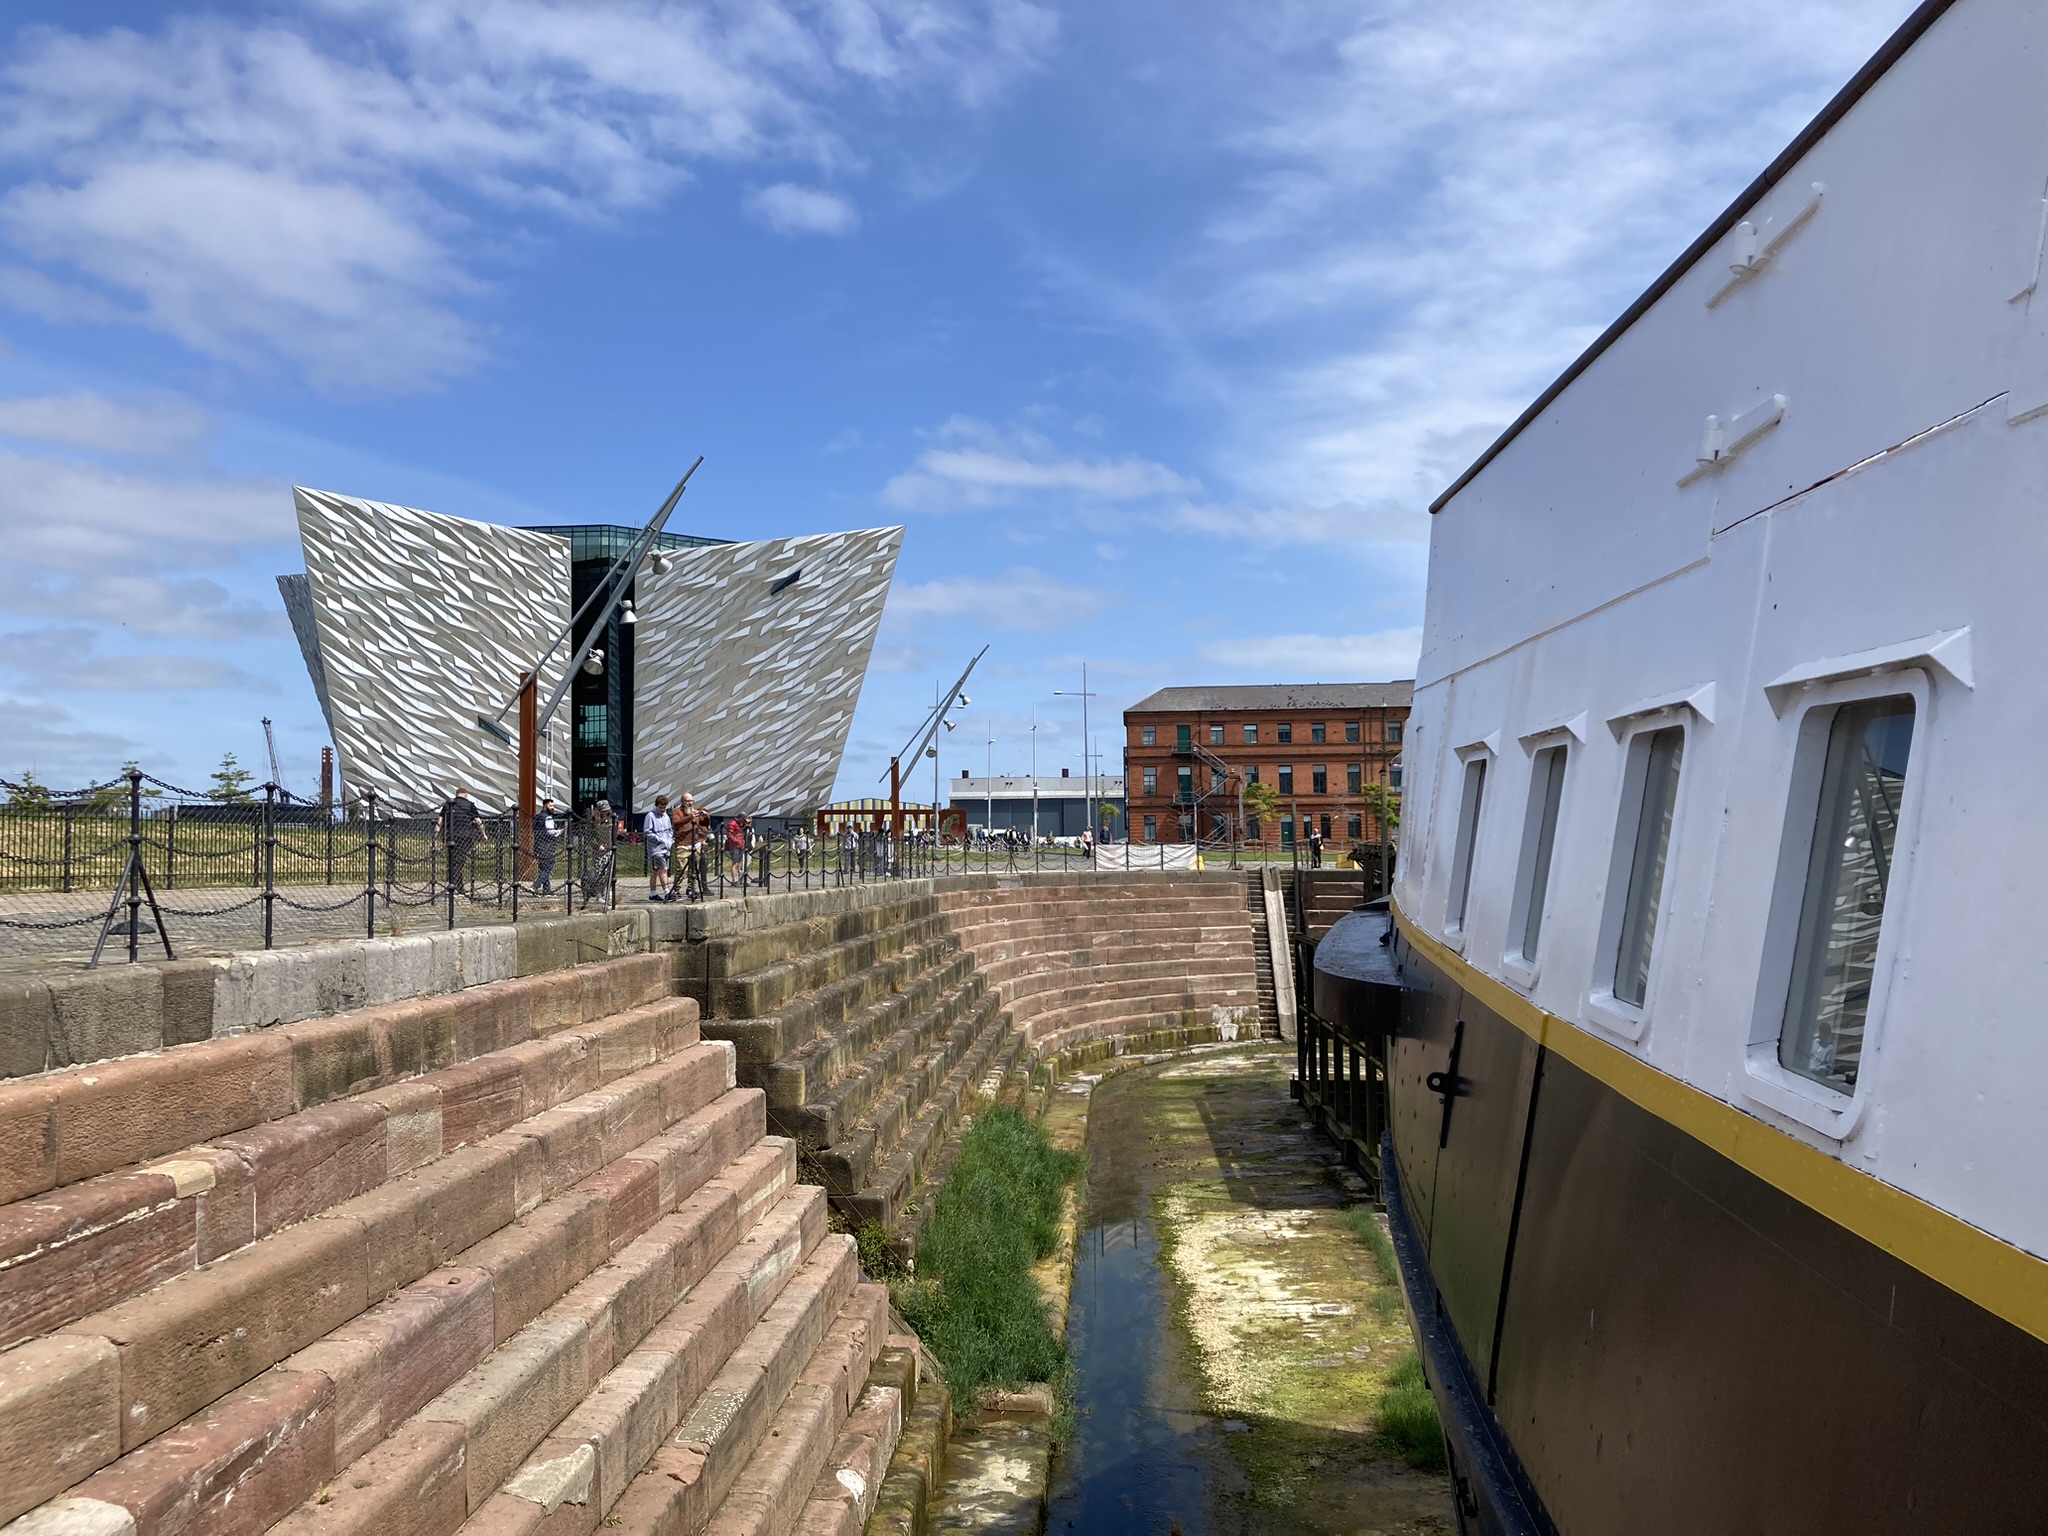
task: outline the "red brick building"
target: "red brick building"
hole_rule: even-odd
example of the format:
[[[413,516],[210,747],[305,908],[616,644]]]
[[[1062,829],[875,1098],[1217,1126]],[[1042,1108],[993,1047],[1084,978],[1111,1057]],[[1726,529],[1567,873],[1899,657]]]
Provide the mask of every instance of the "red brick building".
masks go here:
[[[1365,787],[1382,784],[1397,796],[1401,787],[1400,753],[1413,693],[1412,680],[1378,683],[1163,688],[1125,712],[1125,762],[1130,838],[1134,841],[1229,842],[1237,819],[1242,784],[1271,784],[1279,793],[1278,825],[1248,825],[1242,830],[1247,844],[1288,848],[1313,825],[1333,850],[1381,839],[1381,826]]]

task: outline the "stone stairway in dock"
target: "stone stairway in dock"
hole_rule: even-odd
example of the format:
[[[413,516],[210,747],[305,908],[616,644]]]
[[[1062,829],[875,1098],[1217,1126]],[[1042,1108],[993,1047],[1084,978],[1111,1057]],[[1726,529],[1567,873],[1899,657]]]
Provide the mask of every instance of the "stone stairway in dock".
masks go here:
[[[917,1397],[916,1340],[891,1335],[886,1290],[862,1279],[854,1234],[871,1222],[907,1253],[978,1104],[1021,1093],[1039,1066],[1256,1033],[1256,982],[1241,885],[1224,877],[1088,875],[904,881],[536,921],[519,927],[229,957],[175,972],[120,968],[0,997],[0,1046],[25,1041],[0,1091],[0,1536],[545,1536],[618,1530],[650,1536],[854,1536],[878,1507],[916,1511],[935,1471],[944,1393],[928,1393],[905,1439],[923,1471],[890,1465]],[[125,1033],[124,1007],[159,1000]]]
[[[934,1181],[978,1090],[994,1091],[1019,1060],[1024,1041],[949,925],[932,882],[919,881],[773,896],[682,911],[689,930],[676,941],[680,984],[704,1003],[706,1035],[732,1045],[738,1080],[765,1093],[768,1126],[795,1141],[806,1176],[816,1178],[850,1227],[874,1222],[893,1234],[927,1181]]]
[[[1021,1034],[1030,1059],[1089,1057],[1251,1037],[1261,1033],[1253,928],[1246,911],[1243,883],[1231,876],[1123,874],[974,877],[941,881],[940,904],[956,937]]]
[[[734,1040],[705,1037],[698,998],[675,992],[676,956],[660,948],[14,1078],[0,1084],[0,1528],[10,1536],[231,1536],[268,1531],[392,1536],[613,1531],[763,1536],[858,1531],[884,1479],[915,1381],[909,1340],[890,1341],[885,1290],[860,1280],[853,1239],[828,1232],[825,1191],[799,1182],[798,1143],[771,1130],[769,1094],[740,1078]],[[904,947],[940,963],[932,933]]]

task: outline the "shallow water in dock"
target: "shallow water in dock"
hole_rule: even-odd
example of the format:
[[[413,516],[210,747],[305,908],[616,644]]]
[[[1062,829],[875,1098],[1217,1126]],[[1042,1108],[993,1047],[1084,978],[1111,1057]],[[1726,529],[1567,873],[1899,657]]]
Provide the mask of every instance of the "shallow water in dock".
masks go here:
[[[1415,1471],[1371,1438],[1371,1412],[1385,1374],[1410,1346],[1404,1316],[1388,1307],[1372,1255],[1338,1216],[1359,1198],[1357,1181],[1341,1169],[1334,1149],[1308,1129],[1286,1093],[1291,1049],[1267,1046],[1186,1058],[1113,1076],[1096,1089],[1088,1115],[1089,1181],[1076,1260],[1068,1338],[1073,1358],[1076,1432],[1054,1460],[1044,1527],[1053,1536],[1135,1533],[1418,1536],[1455,1530],[1443,1476]]]

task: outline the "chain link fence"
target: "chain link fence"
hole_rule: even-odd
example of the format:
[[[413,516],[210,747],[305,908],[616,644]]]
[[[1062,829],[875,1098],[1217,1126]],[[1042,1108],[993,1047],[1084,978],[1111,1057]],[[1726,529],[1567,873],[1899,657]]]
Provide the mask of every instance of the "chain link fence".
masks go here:
[[[0,963],[69,963],[173,957],[569,914],[650,899],[708,900],[892,878],[971,873],[1024,873],[1089,868],[1085,850],[1019,841],[935,839],[929,832],[906,832],[898,843],[882,828],[824,834],[719,821],[678,843],[660,870],[634,828],[611,815],[562,814],[525,824],[516,813],[480,813],[452,836],[440,812],[387,806],[371,793],[338,806],[300,799],[274,785],[224,794],[184,789],[133,768],[121,777],[67,791],[0,780]]]

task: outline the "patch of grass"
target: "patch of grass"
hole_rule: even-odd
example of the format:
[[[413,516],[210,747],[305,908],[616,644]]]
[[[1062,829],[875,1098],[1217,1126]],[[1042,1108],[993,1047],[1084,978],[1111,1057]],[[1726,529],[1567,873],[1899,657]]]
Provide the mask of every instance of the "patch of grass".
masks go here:
[[[984,1387],[1018,1388],[1037,1381],[1057,1381],[1066,1361],[1064,1344],[1052,1333],[1031,1269],[1055,1249],[1064,1188],[1082,1171],[1082,1157],[1054,1149],[1042,1131],[1013,1109],[1003,1108],[979,1117],[964,1138],[960,1155],[918,1240],[916,1277],[891,1287],[899,1310],[939,1360],[956,1400],[971,1404]]]
[[[1398,1453],[1415,1468],[1441,1470],[1445,1465],[1441,1430],[1436,1407],[1417,1354],[1411,1350],[1394,1367],[1386,1379],[1385,1387],[1375,1409],[1375,1433],[1380,1442]]]
[[[878,1222],[870,1220],[861,1224],[854,1232],[862,1271],[868,1278],[894,1281],[908,1278],[907,1270],[890,1244],[888,1230]]]
[[[1389,1236],[1380,1226],[1374,1209],[1368,1205],[1356,1205],[1341,1212],[1341,1218],[1354,1234],[1370,1249],[1381,1272],[1383,1285],[1397,1286],[1399,1282],[1398,1264]]]

